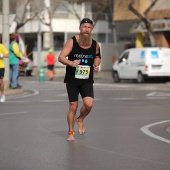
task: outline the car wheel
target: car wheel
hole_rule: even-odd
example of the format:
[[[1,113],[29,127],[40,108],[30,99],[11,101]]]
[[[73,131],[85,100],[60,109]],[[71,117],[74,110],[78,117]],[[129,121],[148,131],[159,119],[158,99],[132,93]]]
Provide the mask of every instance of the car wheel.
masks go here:
[[[139,83],[144,83],[144,75],[143,77],[142,73],[139,72],[138,74],[137,81]]]
[[[114,77],[114,82],[120,82],[120,80],[119,76],[117,72],[114,72],[113,79]]]

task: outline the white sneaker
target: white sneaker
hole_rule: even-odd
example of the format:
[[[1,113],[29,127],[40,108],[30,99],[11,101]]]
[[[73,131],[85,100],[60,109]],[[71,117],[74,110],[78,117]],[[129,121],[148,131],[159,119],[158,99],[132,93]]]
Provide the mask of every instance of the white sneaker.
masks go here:
[[[4,96],[6,95],[1,95],[1,99],[0,100],[1,102],[5,102],[6,97]]]

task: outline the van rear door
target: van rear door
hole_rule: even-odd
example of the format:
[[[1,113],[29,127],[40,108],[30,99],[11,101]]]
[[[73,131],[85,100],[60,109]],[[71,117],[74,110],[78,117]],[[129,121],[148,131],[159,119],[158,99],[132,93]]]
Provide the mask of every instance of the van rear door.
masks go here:
[[[169,48],[162,51],[162,71],[164,75],[165,76],[169,76],[170,78],[170,49]]]
[[[148,64],[149,68],[148,73],[150,76],[154,76],[155,74],[155,76],[159,74],[161,74],[163,65],[162,66],[163,62],[162,63],[163,59],[163,50],[161,49],[152,49],[151,51],[150,49],[149,56],[150,55],[148,59],[149,60]]]

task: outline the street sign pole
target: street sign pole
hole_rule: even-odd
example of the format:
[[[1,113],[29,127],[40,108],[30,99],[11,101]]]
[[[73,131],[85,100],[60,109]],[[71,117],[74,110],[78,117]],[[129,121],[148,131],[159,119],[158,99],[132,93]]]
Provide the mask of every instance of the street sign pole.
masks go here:
[[[9,0],[3,0],[2,3],[2,41],[5,46],[8,50],[9,52]],[[4,87],[6,90],[9,86],[9,60],[8,58],[4,58],[5,64],[5,72],[4,83]]]

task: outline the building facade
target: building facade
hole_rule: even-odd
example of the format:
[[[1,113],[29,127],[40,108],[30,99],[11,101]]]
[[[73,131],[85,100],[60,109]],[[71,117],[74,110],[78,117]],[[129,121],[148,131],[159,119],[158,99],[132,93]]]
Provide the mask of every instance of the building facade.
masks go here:
[[[152,29],[154,33],[156,42],[156,46],[162,47],[170,47],[170,0],[158,0],[154,6],[151,9],[148,15],[148,16],[151,21],[152,25]],[[120,24],[125,22],[129,24],[126,28],[127,31],[125,37],[129,35],[134,38],[134,36],[136,40],[136,34],[141,33],[147,33],[146,27],[144,25],[135,14],[130,11],[128,7],[131,1],[132,0],[125,0],[127,1],[121,0],[114,0],[114,12],[113,19],[118,25],[122,25]],[[137,11],[145,17],[144,14],[145,10],[149,7],[152,1],[148,0],[135,0],[134,7]],[[145,40],[145,45],[149,45],[148,42],[148,38],[146,35]],[[118,32],[119,35],[122,32]],[[135,28],[136,30],[133,29]]]
[[[64,7],[67,6],[71,11],[72,7],[71,9],[72,4],[69,3],[69,1],[64,1],[65,5],[58,5],[57,9],[56,10],[53,14],[51,21],[51,24],[54,44],[53,48],[57,55],[61,50],[66,41],[73,36],[79,33],[79,26],[80,20],[73,13],[68,11],[68,9]],[[27,46],[27,53],[33,52],[30,56],[30,58],[35,60],[35,65],[37,65],[38,59],[37,60],[39,54],[38,53],[39,46],[41,46],[41,48],[42,62],[45,55],[49,48],[51,48],[50,43],[50,27],[46,25],[39,21],[40,20],[36,17],[28,22],[18,30],[18,32]],[[101,43],[112,43],[113,39],[112,28],[110,27],[110,23],[108,13],[103,13],[99,20],[95,24],[95,26],[92,33],[92,37]],[[74,6],[75,9],[80,18],[81,19],[85,17],[87,17],[93,20],[94,16],[98,13],[95,13],[92,8],[90,3],[75,3]],[[28,19],[32,16],[32,7],[28,5],[25,12]],[[42,10],[41,15],[43,15],[44,19],[45,20],[49,20],[48,16],[46,16],[47,12],[44,10]],[[44,2],[49,8],[51,5],[50,0],[44,0]],[[2,32],[2,26],[0,26],[0,35]],[[12,28],[15,23],[13,22],[11,26]]]

